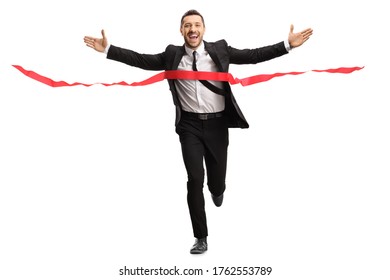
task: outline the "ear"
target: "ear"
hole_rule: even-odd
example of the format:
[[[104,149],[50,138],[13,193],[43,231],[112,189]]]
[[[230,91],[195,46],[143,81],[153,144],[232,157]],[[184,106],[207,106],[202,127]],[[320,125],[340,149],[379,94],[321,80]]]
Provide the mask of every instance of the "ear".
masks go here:
[[[180,27],[180,32],[182,36],[184,36],[182,27]]]

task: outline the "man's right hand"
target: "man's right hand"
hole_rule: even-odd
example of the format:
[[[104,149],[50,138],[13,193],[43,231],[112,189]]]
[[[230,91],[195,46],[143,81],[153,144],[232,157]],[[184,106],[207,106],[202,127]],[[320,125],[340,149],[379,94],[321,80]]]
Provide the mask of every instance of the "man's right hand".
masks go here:
[[[101,30],[102,38],[96,38],[88,36],[86,36],[84,37],[84,41],[88,47],[92,48],[97,51],[100,52],[104,52],[104,51],[107,46],[107,38],[106,38],[104,30]]]

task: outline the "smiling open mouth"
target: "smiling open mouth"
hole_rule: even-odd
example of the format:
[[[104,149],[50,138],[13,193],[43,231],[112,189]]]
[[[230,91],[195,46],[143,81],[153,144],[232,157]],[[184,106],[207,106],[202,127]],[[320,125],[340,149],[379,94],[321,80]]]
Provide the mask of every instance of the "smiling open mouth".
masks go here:
[[[198,39],[198,35],[196,34],[191,34],[187,37],[189,37],[189,39],[194,40]]]

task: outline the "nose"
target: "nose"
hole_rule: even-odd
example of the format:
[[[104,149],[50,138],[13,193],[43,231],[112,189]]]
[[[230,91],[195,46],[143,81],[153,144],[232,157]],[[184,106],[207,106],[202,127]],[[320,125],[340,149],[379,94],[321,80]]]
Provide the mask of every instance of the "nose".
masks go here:
[[[193,25],[191,25],[190,28],[190,32],[192,32],[196,30],[195,26]]]

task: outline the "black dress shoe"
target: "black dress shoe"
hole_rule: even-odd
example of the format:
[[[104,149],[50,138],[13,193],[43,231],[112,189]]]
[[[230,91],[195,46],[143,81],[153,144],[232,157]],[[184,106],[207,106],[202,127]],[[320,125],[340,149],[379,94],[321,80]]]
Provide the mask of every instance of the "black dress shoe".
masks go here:
[[[202,238],[200,239],[196,239],[195,243],[192,247],[190,251],[191,254],[201,254],[207,251],[208,246],[207,244],[207,240],[206,238]]]
[[[215,196],[212,194],[211,193],[212,199],[213,201],[216,206],[219,207],[222,205],[224,195],[222,194],[219,196]]]

